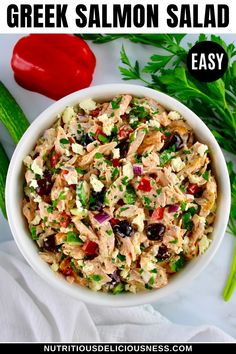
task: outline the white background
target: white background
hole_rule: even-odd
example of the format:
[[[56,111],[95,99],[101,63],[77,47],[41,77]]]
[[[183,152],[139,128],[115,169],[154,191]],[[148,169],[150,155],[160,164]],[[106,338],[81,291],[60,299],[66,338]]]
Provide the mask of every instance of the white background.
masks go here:
[[[232,236],[226,234],[222,244],[214,259],[202,274],[185,288],[179,291],[175,294],[160,301],[154,305],[161,313],[176,323],[189,325],[206,324],[213,324],[218,326],[236,338],[236,292],[230,302],[226,303],[222,300],[222,292],[229,268],[235,240]],[[97,65],[94,79],[92,84],[115,83],[122,82],[118,67],[120,65],[119,56],[119,51],[123,42],[130,57],[134,59],[140,58],[141,65],[151,54],[156,52],[155,48],[135,44],[120,40],[103,45],[91,45],[97,58]],[[16,42],[21,36],[19,35],[0,35],[0,78],[12,93],[15,97],[31,121],[36,118],[38,114],[52,103],[53,101],[41,95],[27,91],[20,87],[15,83],[10,65],[11,56],[13,47]],[[14,146],[5,130],[0,125],[0,139],[10,156],[14,148]],[[12,238],[7,222],[0,215],[0,241],[9,240]],[[223,36],[229,42],[236,41],[236,34]],[[191,41],[191,36],[187,37],[186,42]]]

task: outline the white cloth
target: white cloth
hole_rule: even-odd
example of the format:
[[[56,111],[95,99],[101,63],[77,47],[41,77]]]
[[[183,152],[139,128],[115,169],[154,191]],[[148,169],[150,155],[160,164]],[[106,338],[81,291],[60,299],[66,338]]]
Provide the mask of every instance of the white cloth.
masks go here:
[[[42,280],[30,267],[24,260],[13,241],[0,244],[0,341],[16,341],[73,342],[119,342],[123,341],[132,342],[172,342],[182,342],[205,341],[214,342],[219,341],[232,342],[234,339],[214,326],[205,326],[195,327],[178,325],[170,322],[149,305],[129,308],[106,308],[87,305],[60,293]]]

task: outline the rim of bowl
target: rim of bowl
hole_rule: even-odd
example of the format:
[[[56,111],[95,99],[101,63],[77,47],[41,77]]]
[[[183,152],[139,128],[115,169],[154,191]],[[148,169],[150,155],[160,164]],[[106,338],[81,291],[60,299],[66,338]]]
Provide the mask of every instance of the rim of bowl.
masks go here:
[[[77,299],[88,303],[105,306],[131,306],[154,302],[177,291],[187,283],[192,280],[204,270],[215,254],[221,243],[227,226],[230,209],[230,182],[226,163],[222,152],[215,138],[209,129],[198,116],[187,107],[175,99],[165,94],[143,86],[117,83],[93,86],[73,93],[52,104],[37,117],[23,135],[15,150],[11,159],[8,171],[6,185],[6,206],[9,224],[12,233],[18,247],[26,260],[41,278],[59,290]],[[17,194],[19,201],[23,194],[19,191],[22,186],[19,182],[22,172],[22,162],[24,158],[31,150],[36,140],[35,137],[39,137],[45,129],[49,128],[56,119],[57,114],[62,112],[65,107],[69,105],[73,105],[87,98],[91,98],[96,100],[101,101],[114,97],[117,94],[126,94],[137,96],[142,96],[152,98],[169,110],[175,110],[182,114],[198,137],[201,131],[200,141],[207,143],[210,147],[214,164],[218,164],[218,170],[216,171],[218,187],[223,188],[223,193],[218,191],[217,219],[214,224],[213,240],[211,245],[204,255],[200,256],[189,262],[187,266],[177,274],[172,276],[168,284],[163,288],[151,291],[134,294],[120,294],[115,296],[111,294],[93,291],[75,284],[70,284],[63,278],[54,273],[46,263],[41,259],[37,253],[37,247],[34,242],[30,238],[21,209],[17,200]]]

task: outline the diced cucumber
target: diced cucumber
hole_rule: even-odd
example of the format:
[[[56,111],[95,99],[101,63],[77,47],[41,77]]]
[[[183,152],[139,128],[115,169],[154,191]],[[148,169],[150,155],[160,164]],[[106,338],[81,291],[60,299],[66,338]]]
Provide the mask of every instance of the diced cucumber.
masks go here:
[[[72,245],[82,245],[83,243],[83,242],[77,234],[71,231],[72,232],[68,232],[67,235],[67,243],[71,244]]]
[[[18,143],[24,133],[29,126],[29,123],[24,113],[14,98],[1,81],[0,83],[0,121],[4,124],[12,138],[15,143]]]
[[[121,293],[125,290],[125,287],[123,283],[120,283],[116,285],[113,289],[113,294],[115,295]]]
[[[88,204],[90,193],[90,189],[89,184],[85,181],[80,181],[76,188],[76,194],[79,200],[84,207]]]
[[[9,160],[4,149],[2,145],[0,143],[0,207],[5,218],[7,218],[5,203],[5,190],[6,178],[9,164]]]

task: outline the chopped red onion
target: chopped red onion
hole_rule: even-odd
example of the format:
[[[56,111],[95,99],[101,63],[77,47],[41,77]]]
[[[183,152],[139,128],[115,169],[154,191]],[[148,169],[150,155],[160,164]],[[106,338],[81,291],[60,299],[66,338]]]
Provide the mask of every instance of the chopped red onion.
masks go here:
[[[179,207],[179,205],[177,204],[172,204],[174,205],[170,205],[168,208],[168,212],[170,213],[174,213],[178,211]]]
[[[103,212],[101,213],[97,213],[99,214],[94,215],[95,220],[101,224],[110,219],[111,218],[110,215],[106,214],[108,213]]]
[[[142,175],[143,171],[143,166],[141,165],[136,164],[134,165],[133,166],[133,170],[135,175]]]

